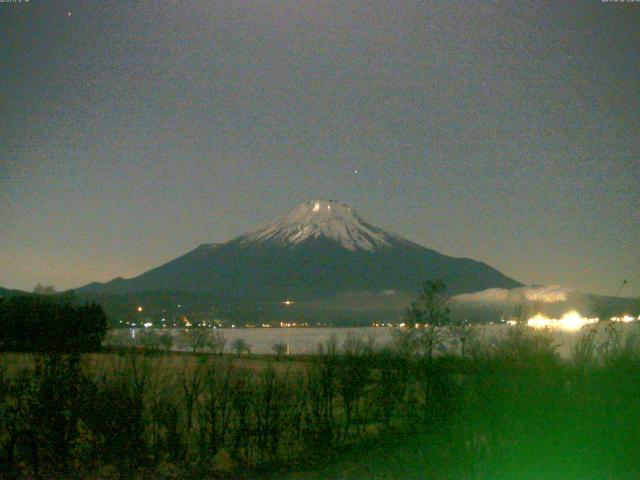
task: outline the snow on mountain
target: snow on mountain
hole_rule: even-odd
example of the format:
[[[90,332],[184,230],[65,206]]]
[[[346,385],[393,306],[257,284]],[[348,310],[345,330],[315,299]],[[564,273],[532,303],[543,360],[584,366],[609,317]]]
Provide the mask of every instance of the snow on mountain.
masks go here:
[[[346,249],[354,251],[360,249],[372,251],[391,246],[393,241],[403,241],[399,238],[367,223],[355,212],[348,206],[333,201],[323,200],[312,200],[299,205],[288,213],[278,218],[272,223],[261,226],[243,236],[240,243],[244,245],[255,242],[272,241],[283,245],[290,244],[298,244],[306,240],[323,237],[334,241],[342,245]]]

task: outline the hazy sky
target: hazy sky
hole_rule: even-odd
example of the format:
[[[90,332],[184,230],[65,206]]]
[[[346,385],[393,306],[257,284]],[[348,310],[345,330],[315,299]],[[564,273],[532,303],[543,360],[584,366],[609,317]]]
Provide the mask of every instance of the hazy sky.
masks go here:
[[[65,288],[141,273],[204,243],[225,241],[311,198],[329,198],[347,203],[372,223],[441,252],[481,260],[526,284],[565,284],[594,292],[614,294],[625,277],[629,282],[622,294],[640,296],[640,3],[508,1],[501,2],[341,1],[314,0],[192,1],[34,1],[0,4],[0,286],[31,289],[38,281]]]

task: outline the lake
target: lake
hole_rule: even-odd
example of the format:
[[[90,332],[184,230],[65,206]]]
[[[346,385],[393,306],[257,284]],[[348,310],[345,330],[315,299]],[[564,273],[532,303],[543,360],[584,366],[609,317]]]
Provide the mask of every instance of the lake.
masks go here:
[[[358,337],[379,347],[389,344],[392,340],[392,328],[359,327],[361,328],[228,328],[215,330],[222,333],[227,341],[226,351],[231,351],[230,346],[234,340],[241,338],[249,345],[253,354],[273,354],[272,345],[282,343],[287,344],[289,354],[304,354],[317,353],[319,344],[325,344],[335,335],[339,349],[349,337]],[[607,337],[607,325],[613,325],[622,342],[631,334],[640,335],[640,323],[636,322],[625,324],[611,324],[607,322],[602,322],[594,326],[588,326],[576,331],[552,330],[552,336],[562,358],[569,358],[577,342],[592,328],[597,328],[596,341],[602,343]],[[473,336],[483,345],[487,346],[503,336],[515,326],[502,325],[479,325],[470,327]],[[123,344],[139,344],[145,333],[145,328],[130,328],[111,330],[105,340],[105,345]],[[184,329],[149,329],[159,335],[170,335],[174,338],[173,351],[187,351],[191,349],[185,340]],[[459,351],[460,345],[452,341],[449,329],[443,328],[441,333],[446,340],[444,349]]]

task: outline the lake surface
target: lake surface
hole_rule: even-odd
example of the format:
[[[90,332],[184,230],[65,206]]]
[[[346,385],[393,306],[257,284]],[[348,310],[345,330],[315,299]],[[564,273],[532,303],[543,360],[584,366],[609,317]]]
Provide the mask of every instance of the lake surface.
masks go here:
[[[225,351],[231,352],[231,344],[240,337],[249,345],[253,354],[274,354],[272,346],[277,343],[283,343],[287,346],[289,354],[309,354],[317,352],[319,345],[327,343],[334,336],[339,349],[349,337],[359,338],[366,342],[372,342],[378,348],[392,343],[392,328],[359,327],[361,328],[231,328],[211,330],[222,333],[227,341]],[[586,327],[578,331],[553,330],[552,336],[562,358],[569,358],[576,344],[592,327]],[[505,325],[480,325],[471,327],[472,336],[481,344],[487,346],[506,335],[509,330],[517,327]],[[124,344],[141,344],[146,333],[144,328],[111,330],[105,341],[105,345]],[[183,329],[148,329],[158,335],[169,335],[173,337],[173,351],[189,351],[190,347]],[[615,329],[623,343],[630,334],[640,335],[640,322],[625,324],[615,324]],[[453,340],[449,329],[443,328],[441,333],[446,340],[444,350],[459,351],[461,345]],[[597,331],[596,342],[600,343],[607,339],[607,323],[603,322],[595,326]]]

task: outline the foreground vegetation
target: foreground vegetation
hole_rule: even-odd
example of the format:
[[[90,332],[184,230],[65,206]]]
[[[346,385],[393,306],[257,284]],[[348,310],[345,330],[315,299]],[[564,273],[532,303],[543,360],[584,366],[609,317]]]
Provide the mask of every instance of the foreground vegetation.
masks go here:
[[[99,350],[107,330],[108,320],[102,308],[96,304],[77,305],[72,302],[72,297],[37,294],[32,295],[13,296],[6,299],[0,296],[0,352],[49,352],[70,353],[91,352]]]
[[[82,354],[54,353],[3,354],[0,363],[0,474],[1,478],[337,478],[524,478],[639,478],[640,472],[636,445],[640,445],[640,344],[633,334],[622,341],[613,327],[603,342],[596,344],[594,335],[586,331],[570,362],[560,361],[549,335],[516,327],[489,348],[480,348],[466,332],[466,355],[432,357],[432,338],[409,330],[397,332],[395,344],[386,349],[374,349],[363,340],[352,336],[341,346],[331,342],[321,347],[317,355],[299,358],[182,354],[153,351]]]

